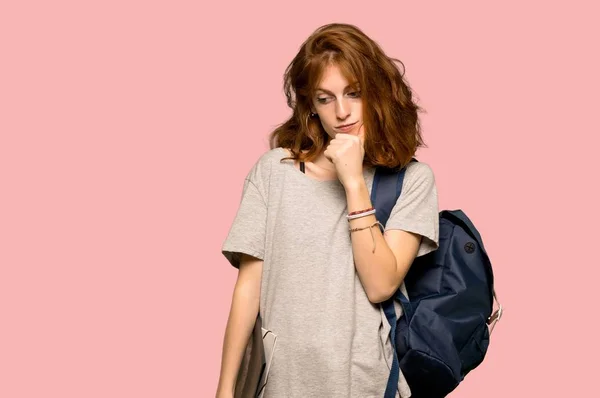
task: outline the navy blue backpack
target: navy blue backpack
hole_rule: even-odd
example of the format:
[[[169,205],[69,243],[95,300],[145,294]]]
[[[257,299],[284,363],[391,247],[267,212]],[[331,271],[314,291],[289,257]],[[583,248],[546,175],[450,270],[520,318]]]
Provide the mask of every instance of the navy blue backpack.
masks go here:
[[[479,233],[467,216],[460,210],[444,210],[439,213],[439,249],[415,259],[404,281],[408,294],[406,298],[399,288],[394,296],[381,304],[391,327],[391,338],[394,349],[394,357],[384,398],[394,398],[397,390],[400,368],[412,392],[412,398],[433,398],[444,397],[454,390],[469,372],[482,362],[487,352],[491,331],[487,325],[494,326],[502,314],[502,307],[493,313],[494,303],[496,299],[492,267]],[[393,207],[401,193],[405,170],[395,171],[378,167],[375,174],[371,196],[378,220],[385,226]],[[394,304],[395,300],[400,303],[405,315],[397,319]]]

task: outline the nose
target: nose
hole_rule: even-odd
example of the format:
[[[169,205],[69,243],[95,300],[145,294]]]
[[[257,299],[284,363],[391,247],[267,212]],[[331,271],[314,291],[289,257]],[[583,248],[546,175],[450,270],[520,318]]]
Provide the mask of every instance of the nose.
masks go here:
[[[336,117],[341,121],[343,121],[347,119],[350,114],[350,105],[347,99],[344,98],[337,101],[336,102]]]

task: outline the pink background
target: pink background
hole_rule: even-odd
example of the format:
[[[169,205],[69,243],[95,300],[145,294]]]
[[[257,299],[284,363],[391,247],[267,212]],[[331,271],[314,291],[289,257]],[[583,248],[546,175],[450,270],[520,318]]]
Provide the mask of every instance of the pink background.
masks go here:
[[[598,350],[595,304],[598,300],[597,206],[599,111],[598,8],[593,1],[512,1],[487,5],[483,1],[305,2],[266,5],[256,2],[126,1],[5,1],[0,8],[0,397],[213,397],[219,372],[222,340],[236,274],[219,251],[239,203],[243,177],[260,154],[267,150],[266,135],[289,115],[281,88],[282,73],[302,42],[316,27],[334,20],[356,24],[406,65],[408,79],[427,112],[422,118],[428,148],[418,154],[435,169],[442,208],[461,208],[475,221],[493,260],[499,296],[507,311],[496,328],[486,361],[467,378],[451,397],[595,396]]]

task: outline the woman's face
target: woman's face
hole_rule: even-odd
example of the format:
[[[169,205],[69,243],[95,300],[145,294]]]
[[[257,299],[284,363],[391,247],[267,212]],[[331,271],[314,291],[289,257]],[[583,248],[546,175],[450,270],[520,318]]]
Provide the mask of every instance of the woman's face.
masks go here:
[[[337,133],[357,134],[362,123],[362,100],[359,87],[350,85],[337,66],[333,65],[329,65],[325,71],[323,76],[318,86],[313,99],[313,112],[317,113],[323,127],[329,136],[334,138]]]

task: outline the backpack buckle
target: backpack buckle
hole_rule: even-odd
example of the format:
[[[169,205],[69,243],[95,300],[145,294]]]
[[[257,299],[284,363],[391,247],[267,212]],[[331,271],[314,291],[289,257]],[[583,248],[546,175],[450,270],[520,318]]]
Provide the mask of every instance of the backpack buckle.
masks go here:
[[[492,322],[496,322],[500,320],[503,313],[503,309],[502,305],[499,305],[499,308],[489,317],[487,321],[488,325],[492,323]]]
[[[493,295],[494,301],[498,304],[498,308],[488,319],[486,324],[491,325],[490,332],[490,336],[496,324],[501,318],[503,313],[503,308],[496,296],[495,290],[494,292],[493,290]]]

